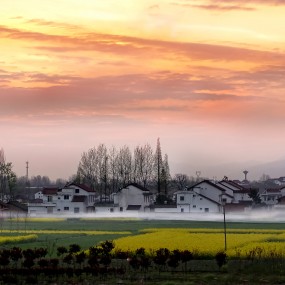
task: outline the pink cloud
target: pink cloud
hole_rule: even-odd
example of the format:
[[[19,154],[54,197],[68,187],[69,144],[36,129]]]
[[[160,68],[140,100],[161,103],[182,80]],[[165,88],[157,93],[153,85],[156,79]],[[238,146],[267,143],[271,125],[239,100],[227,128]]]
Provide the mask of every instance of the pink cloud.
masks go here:
[[[285,54],[277,51],[263,51],[251,49],[228,46],[208,44],[164,41],[124,36],[92,33],[86,34],[81,34],[73,37],[61,35],[54,35],[8,28],[0,25],[0,34],[1,36],[17,40],[26,40],[33,41],[34,48],[46,52],[62,53],[67,52],[73,52],[78,53],[84,51],[102,52],[107,54],[111,53],[119,56],[128,58],[133,57],[139,57],[149,59],[157,56],[168,59],[170,55],[179,55],[190,59],[201,60],[243,61],[256,62],[274,62],[276,63],[285,62]]]
[[[257,9],[256,5],[275,6],[284,6],[285,2],[282,0],[255,0],[251,1],[243,0],[227,0],[229,1],[221,0],[208,0],[202,1],[198,0],[190,1],[190,2],[186,0],[187,1],[181,2],[174,2],[172,3],[173,5],[194,8],[198,8],[202,9],[218,11],[225,12],[237,10],[248,11],[253,11],[257,10]],[[198,3],[200,4],[193,4],[194,2]]]

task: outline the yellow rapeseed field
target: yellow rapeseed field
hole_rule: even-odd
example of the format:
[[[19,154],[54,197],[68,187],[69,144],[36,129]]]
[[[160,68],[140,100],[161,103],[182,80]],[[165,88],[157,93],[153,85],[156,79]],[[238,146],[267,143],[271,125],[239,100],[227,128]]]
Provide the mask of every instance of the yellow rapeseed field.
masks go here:
[[[115,231],[99,231],[95,230],[91,231],[86,230],[1,230],[2,233],[18,233],[37,234],[76,234],[95,235],[106,235],[108,234],[129,235],[132,233],[128,231],[123,231],[119,232]]]
[[[38,237],[38,236],[34,234],[29,234],[31,235],[19,236],[4,236],[0,237],[0,244],[14,243],[26,241],[33,241],[37,239]]]
[[[223,229],[172,229],[148,229],[143,231],[138,235],[119,238],[114,241],[115,243],[116,249],[133,251],[139,248],[143,247],[149,252],[162,248],[167,248],[171,250],[177,249],[182,250],[189,250],[200,255],[214,255],[219,251],[224,251],[224,233]],[[284,231],[278,230],[249,230],[239,229],[237,230],[231,229],[227,231],[227,254],[231,257],[236,257],[238,256],[245,257],[249,255],[250,251],[258,249],[260,255],[260,248],[262,248],[262,254],[268,256],[274,250],[280,253],[285,245],[285,235]],[[284,241],[284,243],[280,242],[276,242],[276,240]]]
[[[9,219],[10,221],[17,222],[61,222],[67,220],[64,218],[52,218],[48,217],[50,218],[38,217],[40,218],[32,217],[21,217],[17,218],[13,218]]]

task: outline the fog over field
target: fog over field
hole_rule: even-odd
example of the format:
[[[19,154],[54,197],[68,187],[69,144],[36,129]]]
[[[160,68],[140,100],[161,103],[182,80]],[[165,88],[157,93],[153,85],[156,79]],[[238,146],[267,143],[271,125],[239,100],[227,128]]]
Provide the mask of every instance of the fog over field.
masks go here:
[[[65,214],[57,215],[29,215],[30,218],[34,217],[55,218],[53,217],[62,218],[74,218],[78,219],[82,218],[87,219],[129,219],[162,220],[166,220],[173,221],[177,220],[190,221],[205,221],[222,222],[224,221],[224,217],[223,213],[154,213],[138,212],[128,213],[124,212],[114,213],[105,213],[100,213],[81,214],[71,215]],[[284,211],[272,210],[254,210],[249,212],[225,213],[226,222],[242,222],[249,223],[247,222],[258,223],[271,223],[281,223],[285,222],[285,218]]]

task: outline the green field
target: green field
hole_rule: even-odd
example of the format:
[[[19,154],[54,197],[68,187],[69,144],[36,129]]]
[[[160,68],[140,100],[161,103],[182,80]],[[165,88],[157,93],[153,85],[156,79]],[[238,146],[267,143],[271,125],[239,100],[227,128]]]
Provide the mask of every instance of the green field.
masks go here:
[[[97,245],[107,240],[112,240],[123,245],[124,241],[130,247],[137,241],[142,242],[140,246],[147,248],[157,242],[159,247],[161,241],[162,246],[173,251],[173,243],[180,246],[186,244],[190,249],[194,242],[195,236],[197,236],[196,242],[206,249],[219,243],[223,249],[224,235],[224,222],[209,222],[177,220],[154,220],[121,218],[75,219],[30,219],[11,219],[1,220],[0,235],[0,249],[5,251],[15,246],[25,249],[33,249],[43,247],[48,250],[47,259],[56,257],[57,248],[61,246],[67,247],[72,244],[78,244],[84,250]],[[181,267],[173,272],[170,270],[158,272],[156,266],[150,267],[147,275],[149,279],[146,283],[151,284],[170,285],[183,284],[187,285],[200,284],[285,284],[285,270],[285,254],[271,257],[266,256],[261,258],[257,255],[252,258],[245,256],[231,258],[223,269],[219,272],[215,259],[216,251],[209,255],[205,255],[201,250],[199,254],[194,254],[194,258],[189,264],[191,270],[186,273],[181,271]],[[243,238],[251,247],[250,240],[254,241],[256,247],[256,237],[264,236],[266,245],[285,245],[285,223],[253,223],[227,222],[228,246],[236,239],[240,242]],[[114,284],[123,278],[126,284],[138,284],[141,277],[147,273],[129,267],[125,267],[127,273],[119,277],[111,276],[108,284]],[[80,283],[76,275],[72,275],[70,282],[78,282],[73,284],[94,284],[92,283]],[[5,241],[5,237],[11,237],[12,241]],[[21,240],[13,242],[13,237],[17,237]],[[268,252],[280,253],[279,249]],[[25,237],[33,237],[29,240],[25,240]],[[261,252],[256,250],[256,255]],[[4,284],[7,282],[2,277]],[[5,270],[1,266],[0,270]]]
[[[155,228],[157,229],[162,228],[197,229],[223,229],[223,222],[192,221],[176,220],[152,220],[136,219],[120,218],[116,219],[112,218],[88,219],[65,219],[61,220],[35,219],[22,219],[2,220],[0,230],[1,236],[23,234],[31,234],[31,231],[38,235],[37,241],[21,243],[16,245],[24,248],[61,246],[76,243],[81,245],[82,249],[86,249],[99,243],[106,240],[114,240],[126,236],[134,236],[140,234],[140,231]],[[285,223],[251,223],[227,222],[227,229],[252,229],[285,230]],[[91,231],[104,231],[110,233],[94,234],[87,234]],[[10,248],[13,244],[1,245]],[[53,231],[53,233],[48,233],[44,231]],[[65,233],[60,233],[63,231],[69,231]]]

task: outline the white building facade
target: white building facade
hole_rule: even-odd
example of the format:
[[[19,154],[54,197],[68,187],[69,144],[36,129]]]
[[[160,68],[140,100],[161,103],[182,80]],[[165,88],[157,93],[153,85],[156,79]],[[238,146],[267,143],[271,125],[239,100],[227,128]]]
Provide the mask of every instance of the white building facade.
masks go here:
[[[40,191],[35,194],[35,203],[28,203],[28,214],[34,215],[47,214],[76,214],[94,212],[94,206],[96,195],[95,191],[84,185],[71,183],[61,189],[55,188],[44,188]]]
[[[145,212],[150,211],[150,206],[153,202],[154,197],[152,193],[147,189],[135,183],[132,183],[119,190],[114,196],[114,202],[115,208],[116,208],[121,212],[130,211],[134,211]]]

